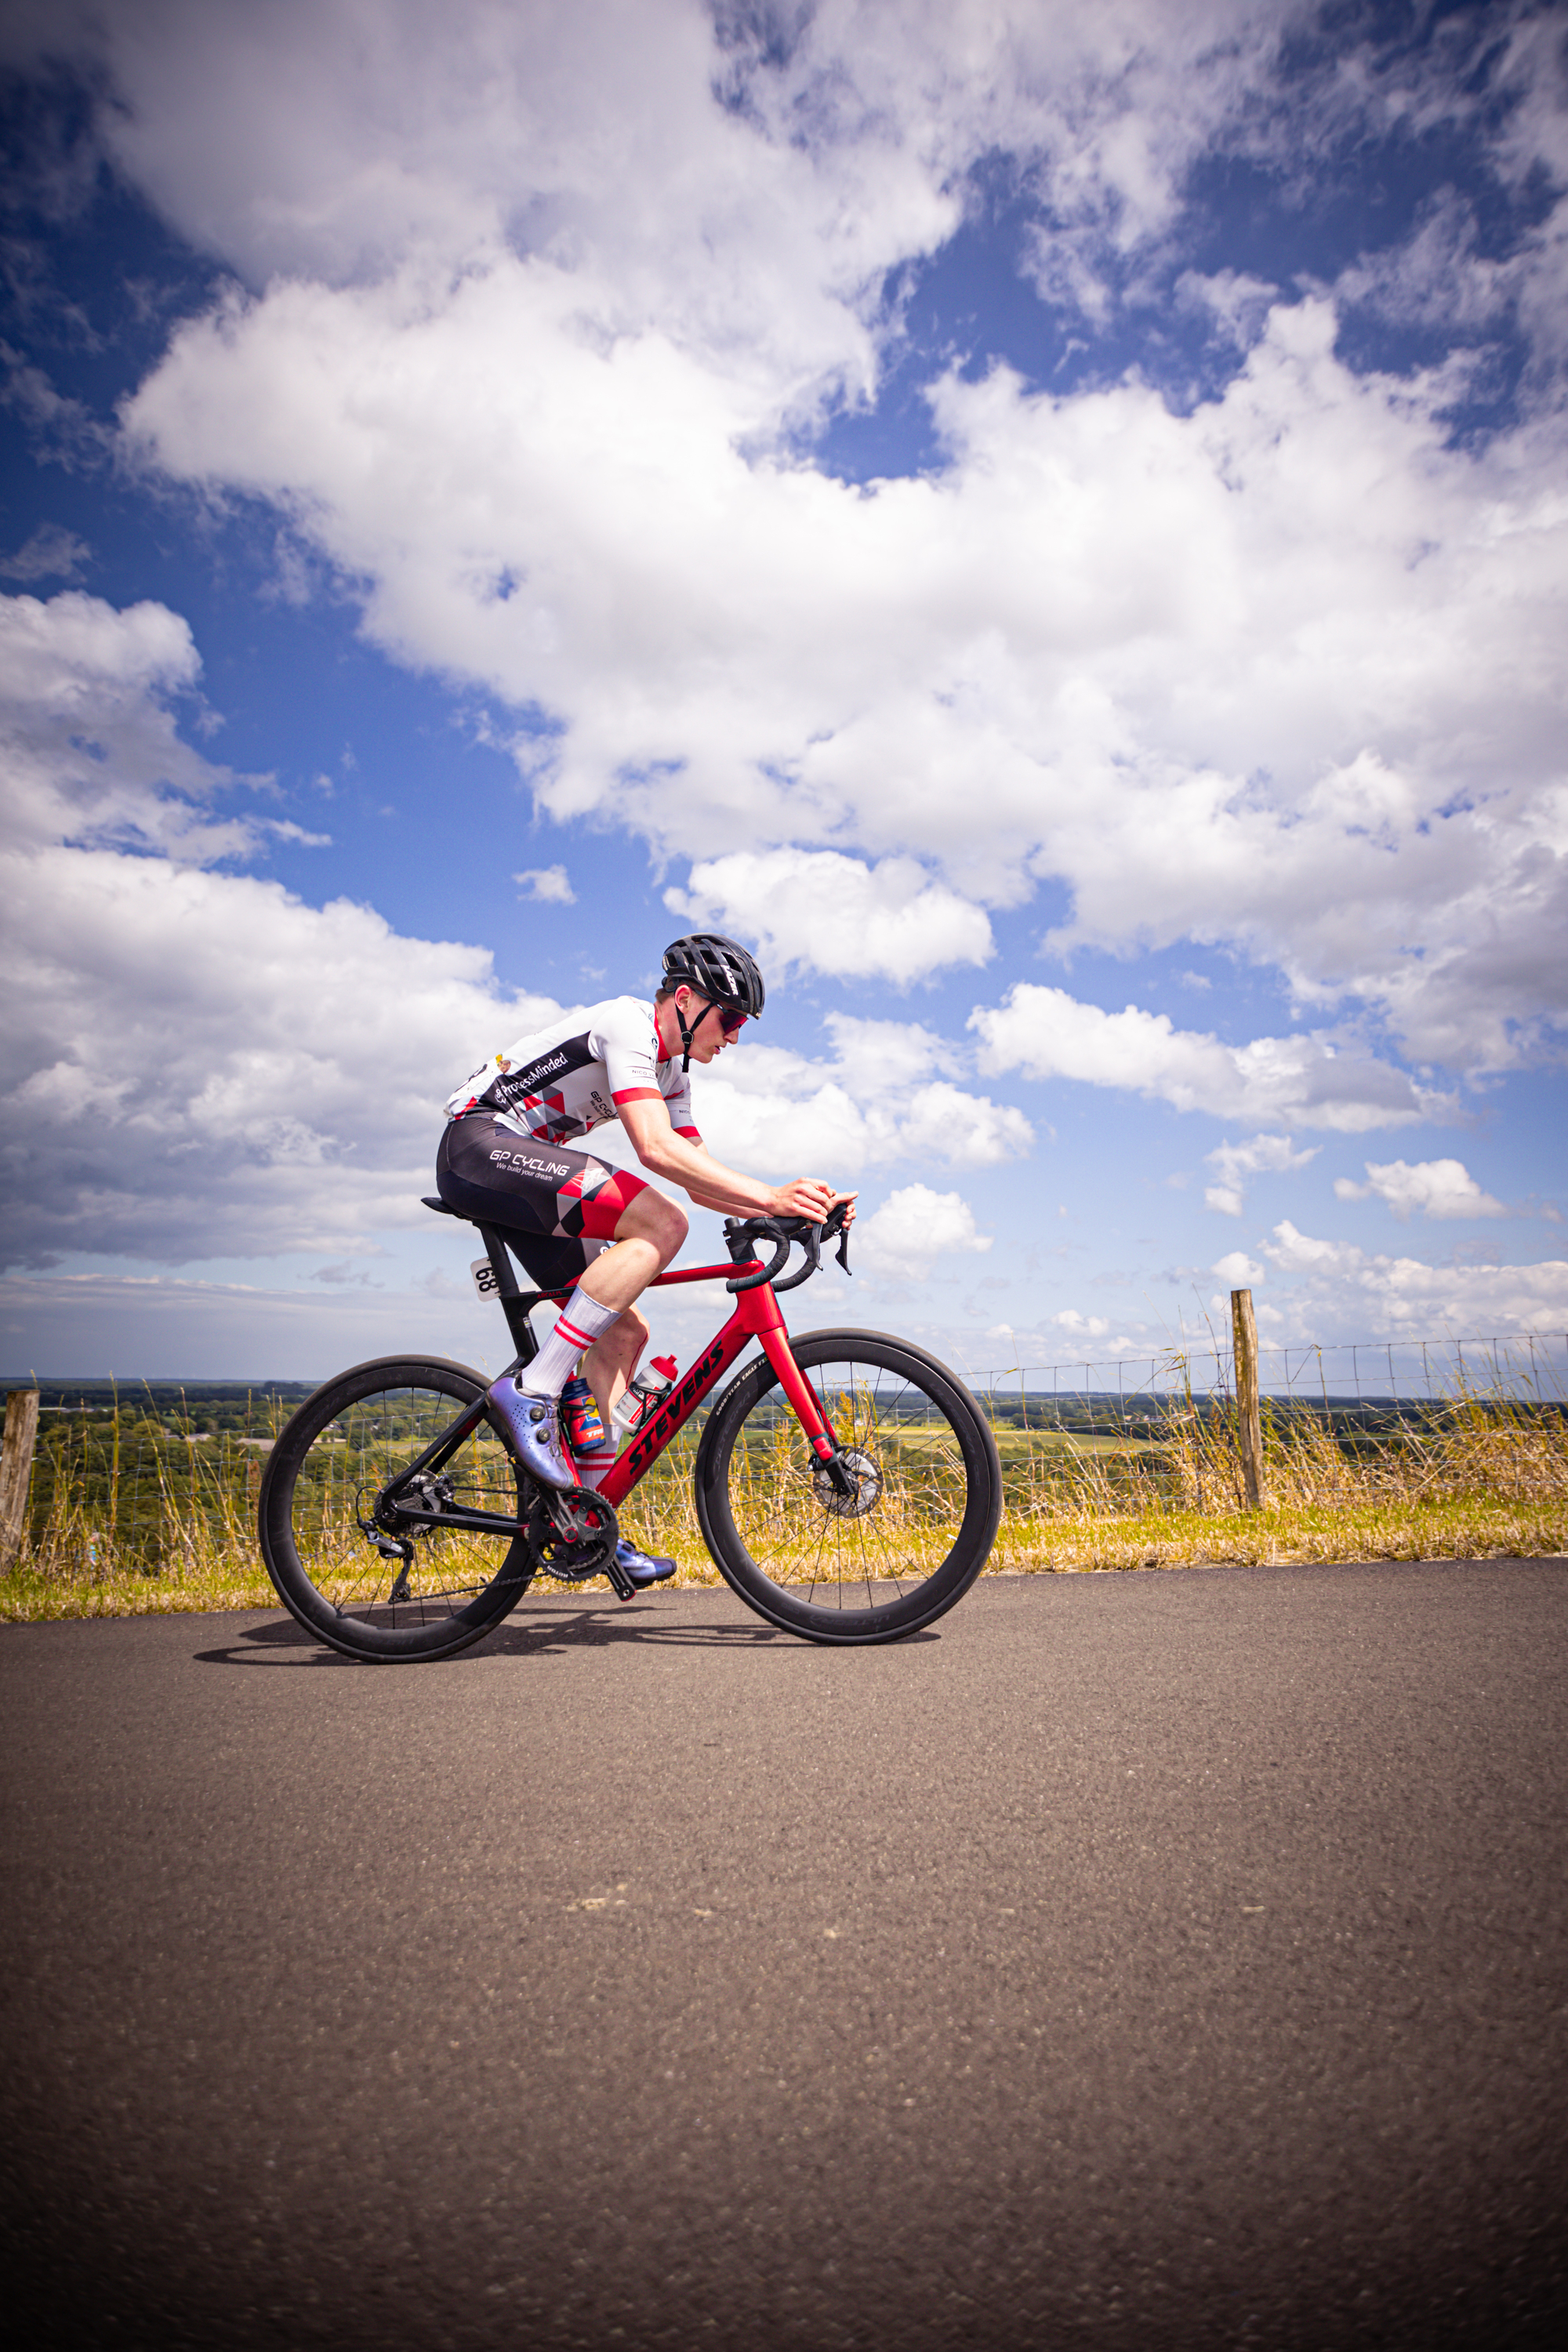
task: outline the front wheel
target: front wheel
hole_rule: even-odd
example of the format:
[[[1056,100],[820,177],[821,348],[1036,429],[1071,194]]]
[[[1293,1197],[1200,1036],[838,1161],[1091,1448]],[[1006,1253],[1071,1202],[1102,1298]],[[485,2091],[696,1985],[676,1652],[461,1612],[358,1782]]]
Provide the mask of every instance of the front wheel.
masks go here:
[[[826,1331],[792,1339],[793,1352],[838,1442],[856,1483],[853,1496],[839,1494],[826,1477],[765,1358],[748,1365],[717,1402],[708,1418],[695,1467],[697,1510],[707,1547],[729,1584],[752,1608],[783,1629],[825,1643],[867,1643],[900,1638],[930,1624],[960,1599],[981,1570],[994,1538],[1001,1509],[1001,1469],[990,1425],[956,1377],[921,1349],[890,1337],[861,1331]]]
[[[436,1359],[385,1359],[361,1365],[319,1389],[293,1414],[271,1449],[259,1489],[259,1538],[265,1563],[280,1598],[299,1622],[325,1643],[353,1657],[376,1661],[427,1660],[450,1655],[480,1638],[502,1620],[530,1581],[531,1558],[525,1537],[401,1520],[385,1507],[377,1519],[377,1500],[395,1475],[414,1464],[485,1394],[483,1378],[463,1366]],[[423,1510],[479,1510],[516,1520],[523,1504],[517,1465],[497,1430],[486,1418],[437,1455],[419,1478],[416,1502]]]

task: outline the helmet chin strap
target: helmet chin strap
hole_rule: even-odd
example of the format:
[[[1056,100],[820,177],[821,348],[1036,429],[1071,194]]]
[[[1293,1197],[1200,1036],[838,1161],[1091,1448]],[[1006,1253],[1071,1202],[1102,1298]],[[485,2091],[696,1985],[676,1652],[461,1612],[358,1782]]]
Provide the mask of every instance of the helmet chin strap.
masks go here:
[[[706,1003],[695,1023],[689,1027],[677,998],[673,1000],[684,1051],[681,1065],[682,1076],[688,1075],[692,1045],[695,1034],[707,1013],[714,1009],[711,1003]]]

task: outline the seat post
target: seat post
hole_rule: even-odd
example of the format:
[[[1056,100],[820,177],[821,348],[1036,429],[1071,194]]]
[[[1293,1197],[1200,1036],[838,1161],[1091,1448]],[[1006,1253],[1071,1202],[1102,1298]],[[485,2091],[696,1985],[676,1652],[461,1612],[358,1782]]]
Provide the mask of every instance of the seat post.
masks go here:
[[[497,1289],[521,1367],[526,1367],[538,1354],[539,1343],[530,1319],[531,1310],[542,1294],[537,1291],[521,1292],[504,1236],[499,1228],[482,1223],[477,1225],[497,1284]]]

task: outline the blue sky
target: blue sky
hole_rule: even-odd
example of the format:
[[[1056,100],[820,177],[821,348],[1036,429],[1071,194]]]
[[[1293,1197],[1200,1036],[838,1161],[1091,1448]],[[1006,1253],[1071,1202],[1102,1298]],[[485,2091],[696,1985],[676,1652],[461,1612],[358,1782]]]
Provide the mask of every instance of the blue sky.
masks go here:
[[[700,920],[752,941],[770,974],[768,1015],[707,1087],[700,1115],[721,1156],[762,1173],[826,1172],[863,1191],[858,1273],[796,1295],[795,1318],[903,1328],[979,1370],[1157,1347],[1250,1281],[1266,1339],[1301,1341],[1564,1329],[1568,1276],[1559,1210],[1565,950],[1563,320],[1568,319],[1568,15],[1559,6],[1058,5],[453,0],[150,0],[108,14],[55,0],[7,10],[0,688],[5,743],[5,1213],[0,1358],[12,1371],[308,1376],[407,1344],[485,1360],[501,1338],[468,1292],[463,1238],[422,1212],[444,1094],[480,1054],[561,1008],[651,985],[665,940]],[[708,1311],[681,1297],[660,1334],[686,1346]]]

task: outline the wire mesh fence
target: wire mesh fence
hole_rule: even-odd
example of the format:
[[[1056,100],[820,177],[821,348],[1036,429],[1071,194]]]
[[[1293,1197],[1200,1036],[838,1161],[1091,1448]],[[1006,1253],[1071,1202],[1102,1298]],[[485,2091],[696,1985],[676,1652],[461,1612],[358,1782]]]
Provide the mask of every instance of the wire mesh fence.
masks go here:
[[[993,1424],[1004,1473],[1004,1516],[992,1564],[1001,1569],[1173,1563],[1198,1558],[1353,1557],[1367,1552],[1510,1549],[1537,1551],[1568,1547],[1568,1333],[1260,1349],[1266,1513],[1247,1509],[1233,1357],[1226,1345],[1182,1346],[1144,1357],[1016,1368],[974,1383]],[[255,1541],[257,1496],[267,1451],[306,1386],[282,1383],[268,1388],[43,1393],[21,1570],[53,1582],[106,1586],[131,1578],[213,1591],[261,1573]],[[694,1420],[627,1504],[641,1540],[691,1560],[694,1579],[709,1577],[691,1507],[689,1466],[701,1425]]]
[[[1568,1335],[1531,1333],[1502,1337],[1259,1348],[1263,1463],[1268,1496],[1277,1508],[1488,1494],[1548,1497],[1568,1494]],[[1044,1519],[1082,1512],[1224,1514],[1247,1507],[1233,1351],[1218,1342],[1138,1358],[1016,1369],[990,1379],[984,1395],[1002,1455],[1009,1511]]]
[[[27,1508],[28,1540],[22,1566],[41,1576],[106,1582],[121,1575],[195,1579],[218,1572],[255,1551],[256,1508],[262,1464],[278,1431],[309,1384],[263,1390],[216,1385],[205,1392],[147,1384],[140,1390],[43,1390]]]

